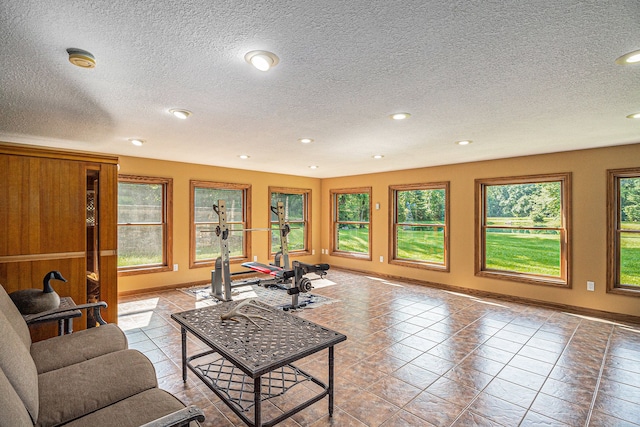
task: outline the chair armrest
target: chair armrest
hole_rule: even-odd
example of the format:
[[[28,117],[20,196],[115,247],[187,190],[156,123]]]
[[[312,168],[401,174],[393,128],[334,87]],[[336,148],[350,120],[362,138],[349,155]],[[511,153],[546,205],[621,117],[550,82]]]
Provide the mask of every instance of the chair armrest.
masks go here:
[[[86,309],[87,310],[92,309],[96,320],[98,324],[105,325],[107,322],[101,317],[100,308],[107,308],[107,303],[103,301],[99,301],[94,303],[89,303],[77,305],[71,307],[59,308],[54,309],[45,311],[39,313],[24,315],[23,317],[27,324],[28,325],[41,318],[47,316],[69,312]]]
[[[199,423],[204,422],[205,418],[204,414],[201,409],[193,405],[192,405],[145,424],[139,427],[177,427],[188,426],[191,421],[196,421]]]

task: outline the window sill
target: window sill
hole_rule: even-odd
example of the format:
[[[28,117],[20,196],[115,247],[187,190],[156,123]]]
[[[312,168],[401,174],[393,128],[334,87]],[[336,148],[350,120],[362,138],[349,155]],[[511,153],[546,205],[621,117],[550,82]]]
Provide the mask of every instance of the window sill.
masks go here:
[[[571,285],[566,281],[559,278],[555,278],[522,273],[493,271],[484,270],[475,272],[475,276],[480,277],[492,278],[502,280],[512,281],[536,285],[549,286],[565,288],[571,288]]]
[[[637,288],[639,289],[635,289],[631,287],[618,287],[620,286],[608,289],[607,288],[607,293],[612,294],[635,297],[640,297],[640,287]]]
[[[164,265],[162,266],[144,267],[134,268],[130,268],[118,270],[118,277],[144,274],[165,272],[174,270],[169,266]]]
[[[211,268],[215,267],[215,260],[207,260],[205,261],[199,261],[195,263],[191,263],[189,267],[191,269],[202,268],[207,267]],[[231,258],[229,261],[230,264],[241,264],[241,263],[249,261],[249,258],[245,257],[241,257],[243,258]]]
[[[329,255],[334,256],[349,258],[361,260],[371,261],[372,259],[370,254],[355,253],[351,252],[336,251],[332,251]]]
[[[389,264],[401,266],[406,267],[437,271],[444,272],[450,272],[448,265],[417,261],[404,260],[400,259],[394,259],[389,262]]]

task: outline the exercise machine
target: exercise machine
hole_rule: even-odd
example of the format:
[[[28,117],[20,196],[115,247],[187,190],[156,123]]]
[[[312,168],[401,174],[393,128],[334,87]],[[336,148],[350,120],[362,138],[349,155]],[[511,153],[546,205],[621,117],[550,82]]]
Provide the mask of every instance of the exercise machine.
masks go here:
[[[300,308],[298,294],[308,292],[313,288],[310,279],[303,276],[308,273],[314,273],[323,278],[330,266],[326,264],[310,264],[294,261],[292,270],[290,266],[287,236],[291,230],[285,220],[284,205],[280,200],[275,207],[271,205],[271,211],[278,216],[280,240],[280,251],[276,254],[273,264],[264,264],[256,262],[247,262],[242,264],[248,271],[230,273],[229,244],[228,240],[230,231],[268,231],[272,229],[253,229],[229,230],[226,215],[226,204],[224,200],[218,200],[218,204],[213,206],[214,212],[218,215],[219,223],[215,230],[220,242],[221,256],[215,260],[215,269],[211,271],[212,295],[222,301],[231,301],[231,288],[256,284],[263,286],[277,286],[286,290],[292,298],[292,304],[289,308]],[[232,281],[231,276],[248,274],[258,272],[272,276],[269,280],[252,279]]]

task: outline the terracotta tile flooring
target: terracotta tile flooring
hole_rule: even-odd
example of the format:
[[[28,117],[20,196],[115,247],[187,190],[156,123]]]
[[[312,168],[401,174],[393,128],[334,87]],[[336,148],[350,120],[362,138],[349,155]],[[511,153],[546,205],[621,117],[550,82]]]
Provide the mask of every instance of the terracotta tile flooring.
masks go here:
[[[345,334],[349,340],[336,346],[335,412],[332,418],[328,416],[326,398],[279,424],[287,426],[640,426],[640,327],[629,326],[538,307],[469,296],[402,282],[393,282],[338,270],[330,270],[327,278],[337,284],[312,291],[338,301],[317,308],[301,310],[295,314]],[[127,333],[130,346],[143,352],[154,362],[161,387],[175,394],[187,404],[196,404],[206,412],[206,426],[237,426],[244,425],[191,371],[186,385],[181,380],[180,331],[170,314],[199,306],[193,298],[180,291],[162,291],[119,298],[119,324]],[[298,366],[326,381],[327,350],[299,361]],[[282,397],[264,406],[269,414],[278,413]],[[290,389],[289,393],[308,393],[303,384]],[[195,341],[190,341],[190,349],[204,347]]]

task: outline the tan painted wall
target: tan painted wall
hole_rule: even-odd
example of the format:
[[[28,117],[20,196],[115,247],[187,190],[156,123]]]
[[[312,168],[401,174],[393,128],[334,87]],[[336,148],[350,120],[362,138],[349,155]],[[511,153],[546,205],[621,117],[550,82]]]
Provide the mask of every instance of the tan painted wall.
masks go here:
[[[372,212],[372,261],[359,260],[327,255],[322,255],[322,261],[334,266],[445,284],[592,309],[640,316],[640,298],[606,293],[606,169],[640,166],[640,144],[616,147],[461,164],[384,173],[328,179],[322,180],[322,249],[330,248],[330,189],[372,186],[372,204],[380,203],[380,209]],[[559,172],[572,172],[573,224],[572,240],[573,244],[572,290],[477,277],[474,272],[474,180],[478,178],[503,177]],[[425,182],[450,181],[450,273],[388,265],[389,207],[388,185]],[[586,291],[586,280],[595,281],[595,292]],[[379,262],[380,256],[384,256],[384,263]]]
[[[333,266],[486,291],[597,310],[640,316],[640,298],[606,294],[606,169],[640,166],[640,144],[623,146],[408,170],[328,179],[317,179],[129,157],[120,157],[121,174],[173,177],[174,181],[174,262],[179,264],[179,271],[119,277],[119,292],[209,280],[210,268],[189,269],[189,180],[194,179],[252,184],[252,227],[268,227],[268,186],[281,186],[312,189],[312,247],[316,255],[298,258],[305,262],[326,262]],[[474,273],[474,179],[482,178],[516,176],[560,172],[572,172],[573,220],[572,290],[477,277]],[[429,271],[388,264],[389,206],[388,185],[422,183],[435,181],[450,181],[451,210],[450,273]],[[320,249],[330,248],[330,189],[372,186],[372,201],[382,207],[372,212],[372,262],[320,254]],[[252,235],[251,256],[256,255],[261,263],[268,259],[268,233],[255,231]],[[586,291],[586,280],[595,280],[596,292]],[[379,256],[384,256],[384,263],[379,262]],[[234,265],[232,271],[242,269]]]
[[[173,221],[173,263],[179,265],[179,271],[144,274],[118,277],[119,292],[123,292],[209,280],[211,275],[211,267],[189,268],[189,199],[190,179],[245,184],[250,184],[252,205],[250,226],[256,228],[265,228],[269,226],[269,186],[312,189],[311,202],[312,215],[311,232],[312,248],[320,248],[321,226],[320,180],[319,179],[224,168],[123,156],[119,158],[120,174],[173,178],[173,200],[174,204]],[[268,263],[269,241],[268,232],[251,232],[250,260],[256,254],[259,262]],[[292,258],[311,263],[319,261],[319,250],[317,255]],[[244,270],[238,264],[232,264],[231,271]]]

